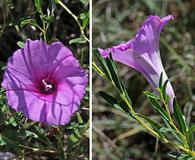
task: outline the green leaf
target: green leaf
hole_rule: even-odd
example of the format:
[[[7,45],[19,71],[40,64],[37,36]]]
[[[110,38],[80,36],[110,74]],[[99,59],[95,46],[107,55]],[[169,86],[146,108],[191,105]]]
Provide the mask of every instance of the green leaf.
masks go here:
[[[76,112],[76,116],[78,121],[78,123],[82,124],[83,122],[82,116],[81,116],[79,112]]]
[[[170,119],[167,112],[165,111],[157,101],[158,100],[153,99],[150,97],[148,97],[148,98],[155,110],[157,110],[161,115],[166,125],[170,128],[174,130],[174,129],[170,123],[171,120]],[[182,143],[183,143],[183,139],[181,137],[180,139],[181,135],[178,135],[174,132],[172,132],[173,135]]]
[[[126,89],[124,87],[124,92],[125,96],[130,104],[132,105],[132,102],[128,94]]]
[[[34,26],[37,26],[37,24],[35,20],[31,18],[26,19],[22,20],[20,24],[21,26],[22,27],[28,24],[30,24]]]
[[[19,132],[20,136],[27,137],[39,138],[38,137],[38,135],[31,131],[27,130],[22,130]]]
[[[71,40],[70,39],[69,44],[77,43],[78,44],[83,44],[88,42],[83,38],[75,38]]]
[[[162,87],[163,83],[162,85],[163,79],[163,72],[161,72],[159,83],[159,88],[162,89]]]
[[[0,146],[3,146],[7,144],[5,140],[3,138],[1,134],[0,135]]]
[[[149,97],[156,100],[160,100],[160,97],[155,94],[148,91],[144,91],[144,95],[145,94]]]
[[[40,12],[41,11],[42,1],[43,0],[34,0],[35,5],[38,12]]]
[[[121,83],[121,81],[120,81],[116,70],[116,66],[112,58],[112,56],[110,52],[109,58],[106,58],[106,62],[111,74],[112,79],[114,83],[118,90],[122,93],[124,89],[122,88],[124,88]]]
[[[123,108],[122,107],[118,105],[118,102],[115,98],[108,94],[104,92],[100,91],[99,94],[100,96],[112,106],[117,109],[124,112]]]
[[[20,48],[24,48],[25,44],[24,42],[20,41],[18,41],[17,44]]]
[[[80,3],[81,1],[83,5],[87,6],[89,2],[89,0],[80,0]]]
[[[118,110],[125,113],[131,117],[132,118],[134,118],[134,116],[129,110],[128,106],[125,104],[120,105],[116,99],[110,95],[104,92],[100,91],[99,93],[102,98],[106,101],[113,107]]]
[[[164,133],[169,132],[176,133],[176,130],[172,129],[173,128],[162,127],[160,130],[160,132]]]
[[[135,114],[147,121],[154,130],[154,131],[158,133],[160,137],[164,137],[163,133],[160,132],[160,130],[162,127],[160,124],[149,118],[141,114],[137,113]]]
[[[97,49],[94,49],[93,51],[94,55],[98,61],[101,67],[107,78],[111,81],[112,81],[112,77],[107,65],[105,60],[101,55]]]
[[[11,125],[15,127],[18,125],[15,118],[14,117],[10,117],[5,123],[8,125]]]
[[[193,144],[195,143],[195,139],[194,135],[195,131],[195,125],[191,127],[187,132],[186,136],[188,144],[191,150],[192,148],[193,150]]]
[[[163,119],[167,122],[169,123],[170,120],[168,114],[167,113],[158,102],[156,99],[154,99],[147,95],[147,97],[151,103],[155,110],[156,110],[161,114]]]
[[[41,17],[42,21],[49,23],[52,23],[53,22],[55,17],[54,16],[52,13],[51,15],[47,16],[49,15],[44,15]]]
[[[173,131],[171,132],[176,139],[182,144],[184,144],[183,139],[181,136],[182,136],[181,133],[178,133]],[[163,119],[167,127],[171,129],[169,130],[173,129],[171,130],[175,130],[175,128],[167,121]]]
[[[181,111],[180,108],[177,103],[176,98],[174,98],[173,102],[174,116],[176,119],[179,129],[181,132],[182,133],[185,135],[187,131],[187,126],[185,122],[184,116],[183,116]]]
[[[176,152],[172,152],[167,154],[172,158],[179,160],[194,160],[194,156],[191,156],[184,154]]]
[[[70,135],[69,139],[71,142],[72,143],[78,143],[82,137],[78,130],[77,130],[72,134]]]
[[[162,91],[163,99],[167,100],[166,99],[166,88],[169,81],[170,80],[166,80],[162,87]]]
[[[85,13],[80,14],[80,18],[82,21],[82,27],[85,28],[89,23],[89,12],[85,12]]]

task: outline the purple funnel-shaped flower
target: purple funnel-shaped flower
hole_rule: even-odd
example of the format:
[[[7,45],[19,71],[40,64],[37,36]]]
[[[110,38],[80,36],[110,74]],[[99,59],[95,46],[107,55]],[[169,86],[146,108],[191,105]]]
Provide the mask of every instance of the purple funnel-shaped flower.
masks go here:
[[[27,40],[24,48],[18,50],[8,59],[7,68],[4,74],[4,78],[2,83],[2,87],[6,90],[7,99],[10,106],[17,111],[21,111],[27,117],[32,120],[41,122],[46,123],[52,125],[63,125],[69,122],[71,117],[79,108],[81,100],[84,95],[87,82],[87,77],[83,69],[82,69],[70,50],[60,42],[56,42],[49,45],[42,41],[36,40],[35,41]]]
[[[153,90],[157,93],[157,92],[156,88],[159,87],[160,74],[163,73],[163,83],[168,79],[162,64],[160,55],[159,46],[160,33],[163,28],[168,22],[170,20],[174,17],[170,15],[161,19],[157,16],[149,16],[145,21],[134,38],[133,39],[129,41],[105,50],[101,49],[99,49],[99,50],[102,55],[102,56],[106,57],[111,53],[112,53],[113,59],[117,61],[125,64],[133,68],[142,73],[150,84]],[[173,111],[173,99],[175,96],[173,89],[170,83],[171,82],[168,82],[166,92],[170,97],[170,103],[169,103],[171,111]]]

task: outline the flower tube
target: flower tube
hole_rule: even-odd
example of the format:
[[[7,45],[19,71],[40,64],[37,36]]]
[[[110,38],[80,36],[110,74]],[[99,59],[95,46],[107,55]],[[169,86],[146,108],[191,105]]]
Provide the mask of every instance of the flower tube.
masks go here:
[[[161,19],[160,17],[156,16],[149,16],[145,21],[142,26],[138,31],[135,37],[127,42],[104,50],[105,49],[99,49],[99,51],[103,57],[108,57],[110,52],[111,53],[114,60],[127,65],[132,68],[142,73],[149,83],[155,93],[159,92],[156,90],[159,86],[159,82],[161,73],[163,73],[162,82],[163,83],[168,79],[163,66],[162,63],[160,55],[159,46],[160,35],[161,31],[166,24],[172,19],[173,19],[173,16],[169,15]],[[175,96],[173,89],[170,82],[168,82],[166,90],[167,95],[171,96],[170,97],[169,106],[172,113],[173,111],[173,100]]]

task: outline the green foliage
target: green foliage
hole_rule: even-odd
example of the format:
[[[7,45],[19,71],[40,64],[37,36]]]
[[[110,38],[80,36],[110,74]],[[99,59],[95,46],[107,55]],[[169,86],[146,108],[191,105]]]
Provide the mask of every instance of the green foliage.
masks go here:
[[[173,158],[179,160],[194,160],[194,156],[190,156],[186,154],[182,154],[177,152],[172,152],[174,153],[169,153],[168,155]]]
[[[85,28],[86,28],[89,23],[89,11],[81,14],[80,13],[80,18],[83,22],[82,23],[82,27]]]
[[[185,120],[184,116],[183,116],[179,106],[178,105],[176,99],[174,99],[173,104],[174,111],[174,115],[178,124],[180,132],[181,131],[185,136],[188,129],[185,121]]]
[[[89,2],[89,0],[79,0],[86,6],[87,6]]]
[[[160,39],[160,49],[162,61],[167,74],[176,94],[178,103],[189,129],[195,122],[194,115],[195,110],[194,101],[194,70],[195,66],[194,59],[195,59],[194,48],[195,31],[194,26],[195,19],[194,8],[194,3],[191,1],[183,1],[179,0],[175,1],[153,0],[143,0],[139,1],[135,0],[128,1],[130,0],[115,1],[108,0],[104,1],[93,1],[93,47],[98,48],[109,48],[122,42],[126,42],[133,38],[146,17],[150,15],[157,15],[161,17],[172,14],[174,16],[174,20],[166,27],[165,27]],[[173,158],[166,156],[167,151],[174,151],[177,149],[170,145],[166,145],[160,142],[156,146],[156,151],[154,154],[155,143],[155,139],[142,129],[140,131],[140,126],[122,112],[118,112],[99,97],[99,92],[103,90],[106,93],[118,100],[120,99],[118,93],[112,84],[99,76],[94,71],[93,76],[93,121],[94,125],[97,129],[93,131],[93,155],[94,159],[99,159],[103,160],[110,159],[114,159],[118,160],[122,159],[126,160],[131,159],[135,160],[144,159],[150,160],[157,159],[163,159],[172,160]],[[125,65],[117,64],[117,68],[119,76],[123,83],[132,101],[134,110],[148,117],[169,130],[174,130],[170,127],[167,127],[162,117],[158,110],[154,109],[150,101],[148,101],[143,93],[144,90],[150,90],[150,86],[146,81],[143,75]],[[182,143],[175,133],[170,131],[165,133],[170,140],[174,142]],[[162,108],[166,111],[165,107],[162,103],[161,99],[161,95],[157,95],[160,97],[155,100],[162,105]],[[170,115],[174,119],[175,125],[179,128],[177,123],[173,114]],[[121,140],[115,141],[119,136]],[[96,60],[96,66],[100,67]],[[105,139],[101,134],[105,134]]]
[[[36,27],[37,25],[38,27],[38,25],[34,19],[28,18],[21,21],[21,27],[22,27],[29,24]]]
[[[136,120],[139,124],[149,132],[158,138],[163,142],[171,145],[181,150],[189,156],[195,156],[195,152],[192,147],[194,142],[190,142],[193,138],[191,132],[187,134],[188,128],[186,124],[185,119],[181,111],[179,106],[176,101],[175,98],[173,104],[174,112],[174,116],[176,121],[176,125],[171,115],[171,112],[169,108],[169,97],[166,93],[166,88],[168,81],[167,79],[164,84],[161,75],[159,83],[159,87],[158,89],[160,93],[160,97],[157,95],[148,91],[144,92],[155,110],[159,113],[165,124],[160,124],[152,119],[140,113],[136,113],[133,108],[130,97],[125,93],[125,89],[122,84],[117,71],[116,66],[112,58],[111,53],[107,59],[103,58],[97,50],[94,50],[93,54],[99,65],[97,65],[93,61],[93,68],[97,73],[101,73],[100,75],[111,83],[118,92],[119,95],[126,105],[121,105],[115,98],[104,92],[100,92],[100,96],[101,96],[116,109],[121,111],[125,113],[129,116]],[[176,139],[169,139],[168,132],[172,134]]]
[[[83,38],[74,38],[76,39],[71,39],[69,42],[69,44],[75,44],[73,43],[80,44],[87,43],[87,41]]]
[[[190,149],[194,149],[193,148],[195,141],[195,126],[193,126],[190,128],[189,129],[186,134],[187,141]]]
[[[35,6],[38,12],[42,12],[42,0],[34,0]]]
[[[71,123],[64,126],[57,127],[55,126],[50,126],[40,123],[32,121],[24,117],[22,113],[14,111],[7,103],[5,91],[1,88],[0,93],[0,148],[1,152],[10,152],[14,154],[17,159],[33,159],[37,160],[44,159],[82,159],[87,160],[89,156],[89,107],[88,103],[89,99],[89,88],[86,89],[86,95],[82,102],[80,110],[72,118]],[[2,13],[0,25],[0,39],[1,43],[0,52],[2,56],[0,60],[0,77],[2,81],[3,71],[6,67],[7,60],[13,53],[16,49],[24,47],[24,42],[28,39],[43,39],[49,43],[56,41],[62,41],[65,45],[69,45],[70,39],[72,45],[70,47],[75,55],[82,63],[82,67],[86,69],[86,73],[89,68],[88,53],[88,41],[85,40],[79,31],[77,22],[70,16],[68,14],[58,3],[60,1],[49,1],[37,0],[12,3],[10,0],[6,0],[1,3],[3,7],[0,6],[0,13]],[[79,13],[79,21],[81,21],[83,32],[87,32],[89,19],[87,6],[83,4],[78,0],[73,3],[70,1],[66,1],[66,5],[71,8],[71,12]],[[12,9],[8,8],[12,6]],[[32,5],[34,1],[34,6]],[[72,40],[77,38],[77,40]],[[3,14],[1,11],[2,8]]]
[[[24,48],[24,42],[18,41],[17,44],[20,48]]]

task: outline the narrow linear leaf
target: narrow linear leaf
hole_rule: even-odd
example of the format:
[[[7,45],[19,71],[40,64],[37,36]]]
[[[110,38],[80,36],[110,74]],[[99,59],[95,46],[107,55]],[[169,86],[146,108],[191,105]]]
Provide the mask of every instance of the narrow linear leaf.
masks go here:
[[[184,116],[183,116],[179,106],[178,105],[176,99],[174,98],[173,102],[174,116],[175,117],[180,131],[185,135],[187,131],[187,126],[184,119]]]
[[[112,106],[117,109],[124,112],[123,108],[122,107],[118,105],[118,102],[115,98],[108,94],[104,92],[100,91],[99,94],[100,96]]]
[[[102,69],[106,76],[111,82],[112,78],[112,77],[107,65],[106,66],[106,62],[104,58],[102,57],[97,49],[92,50],[95,52],[93,52],[99,63],[102,68]]]
[[[163,119],[163,120],[168,127],[174,130],[174,129],[170,123],[170,121],[169,117],[167,113],[161,106],[157,101],[158,100],[153,99],[149,97],[148,98],[155,110],[157,110],[161,115]],[[182,139],[180,134],[181,134],[181,133],[178,135],[174,132],[171,133],[176,137],[174,138],[177,138],[183,145],[183,139]]]
[[[164,133],[169,132],[176,133],[176,130],[172,129],[173,128],[162,127],[160,130],[160,132]]]
[[[135,114],[147,121],[154,130],[154,131],[158,133],[160,137],[164,137],[164,135],[161,131],[160,133],[160,130],[162,127],[160,124],[149,118],[141,114],[137,113]]]
[[[124,89],[124,92],[125,96],[130,104],[132,105],[132,102],[128,94],[126,89]]]
[[[160,77],[159,84],[159,88],[162,89],[162,87],[163,83],[162,85],[163,79],[163,72],[161,72]]]
[[[163,99],[166,99],[166,88],[169,81],[170,80],[166,80],[162,87],[162,91]]]
[[[194,138],[195,130],[195,125],[191,127],[187,132],[186,136],[188,144],[191,150],[192,148],[193,150],[193,146],[195,142],[195,136]]]
[[[126,105],[122,105],[118,103],[118,102],[115,98],[108,94],[104,92],[100,91],[99,93],[102,98],[106,101],[113,107],[118,110],[123,112],[127,114],[131,117],[134,118],[134,116],[130,112],[127,106]]]
[[[184,144],[183,139],[182,140],[181,135],[175,132],[171,132],[174,137],[182,144]],[[163,120],[168,128],[172,129],[173,131],[175,129],[171,124],[163,119]]]
[[[157,101],[158,100],[156,100],[152,98],[147,96],[149,100],[156,111],[157,110],[162,116],[162,117],[165,121],[169,123],[169,119],[170,121],[168,114],[167,113],[161,106]]]
[[[179,160],[194,160],[194,156],[191,156],[184,154],[176,152],[172,152],[167,154],[172,158]]]
[[[106,58],[106,62],[111,74],[113,82],[114,82],[116,87],[120,90],[121,94],[123,91],[123,89],[121,81],[120,81],[116,70],[116,66],[112,58],[112,56],[110,52],[109,58]]]
[[[74,43],[83,44],[88,42],[83,38],[75,38],[71,40],[70,39],[69,44],[74,44],[72,43],[76,44]]]
[[[160,100],[160,97],[155,94],[148,91],[145,91],[144,94],[145,94],[149,97],[156,100]]]

